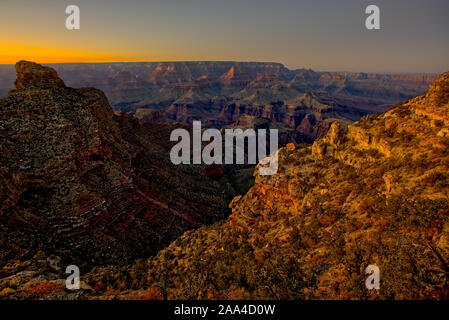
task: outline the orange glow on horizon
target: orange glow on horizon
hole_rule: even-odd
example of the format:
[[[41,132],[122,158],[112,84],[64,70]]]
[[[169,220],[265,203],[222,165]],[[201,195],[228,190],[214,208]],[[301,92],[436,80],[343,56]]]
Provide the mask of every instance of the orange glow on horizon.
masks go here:
[[[54,48],[50,48],[4,43],[0,42],[0,64],[14,64],[18,61],[23,60],[27,60],[39,63],[66,63],[85,62],[83,63],[92,62],[129,62],[134,61],[120,56],[102,54],[84,51],[77,51]]]

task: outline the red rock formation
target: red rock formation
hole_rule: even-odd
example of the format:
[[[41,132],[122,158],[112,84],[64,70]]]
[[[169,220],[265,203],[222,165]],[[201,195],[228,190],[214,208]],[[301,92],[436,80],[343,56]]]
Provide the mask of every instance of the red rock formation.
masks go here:
[[[248,88],[259,89],[278,89],[281,87],[286,87],[287,83],[283,81],[280,80],[276,75],[272,74],[261,74],[255,78],[248,86]]]
[[[220,77],[220,83],[225,86],[238,87],[243,87],[247,85],[251,80],[251,77],[246,71],[240,64],[235,64],[235,65],[231,67],[231,69]]]
[[[64,83],[58,76],[55,70],[48,67],[42,67],[38,65],[31,63],[27,61],[19,61],[15,67],[17,75],[17,79],[14,84],[17,90],[25,88],[31,88],[35,87],[42,88],[50,88],[65,87]]]
[[[182,64],[174,63],[159,63],[151,75],[149,79],[151,83],[158,84],[164,84],[183,83],[188,82],[192,80],[192,75],[189,69],[186,65]]]
[[[66,83],[76,87],[87,86],[98,87],[106,93],[115,110],[121,110],[133,113],[138,109],[146,108],[161,111],[166,118],[185,123],[191,123],[193,119],[199,119],[209,125],[219,127],[231,124],[243,114],[251,115],[285,123],[291,128],[298,128],[306,114],[312,114],[317,118],[343,118],[350,121],[358,120],[362,115],[373,112],[384,111],[401,100],[423,93],[434,77],[430,75],[404,75],[337,72],[317,72],[305,69],[289,70],[279,63],[233,62],[210,62],[113,63],[107,64],[82,64],[56,65],[63,75]],[[290,103],[308,92],[314,92],[316,96],[325,94],[331,97],[330,101],[339,105],[350,107],[341,112],[335,108],[323,107],[328,102],[322,101],[315,106],[302,108],[302,103]],[[0,71],[0,94],[11,89],[8,74],[2,72],[3,67]],[[50,81],[54,75],[49,74],[46,81]],[[322,131],[319,127],[312,131]],[[8,83],[7,88],[1,83]]]
[[[187,230],[212,222],[226,215],[227,202],[233,193],[232,188],[224,181],[216,182],[204,175],[202,167],[173,166],[169,159],[171,125],[139,124],[137,119],[124,113],[114,115],[105,95],[99,90],[91,88],[73,89],[65,86],[53,69],[29,62],[23,61],[17,64],[16,90],[0,101],[0,200],[0,232],[5,233],[0,239],[11,239],[3,243],[0,250],[0,260],[19,253],[31,255],[39,248],[50,254],[57,254],[68,260],[88,265],[100,263],[124,263],[137,257],[152,254]],[[30,242],[19,247],[12,241],[12,235],[20,231],[29,234]]]

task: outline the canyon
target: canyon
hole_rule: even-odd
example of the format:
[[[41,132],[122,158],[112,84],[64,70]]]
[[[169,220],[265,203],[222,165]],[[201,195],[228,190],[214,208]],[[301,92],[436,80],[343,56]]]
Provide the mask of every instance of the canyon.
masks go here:
[[[347,127],[333,122],[328,133],[308,146],[297,146],[291,143],[278,150],[279,168],[276,174],[269,176],[260,175],[261,163],[254,170],[255,182],[248,192],[235,197],[230,204],[233,213],[227,220],[187,232],[157,255],[144,262],[145,271],[142,276],[146,281],[132,293],[132,297],[144,296],[150,292],[155,299],[160,296],[159,290],[151,291],[152,284],[164,280],[168,299],[448,299],[449,223],[449,72],[436,79],[425,93],[398,104],[384,113],[367,116]],[[365,270],[368,265],[379,266],[381,283],[379,290],[367,290],[365,286]],[[92,283],[106,279],[101,273],[90,274]],[[116,297],[126,299],[131,294],[115,290]]]
[[[0,261],[4,262],[13,257],[32,256],[42,249],[82,265],[129,262],[138,257],[153,254],[187,230],[225,218],[229,214],[227,204],[237,192],[222,171],[212,179],[207,173],[208,166],[176,166],[171,163],[168,153],[171,147],[170,134],[174,127],[168,124],[140,123],[134,116],[121,112],[114,113],[105,95],[100,90],[91,88],[74,89],[66,86],[53,69],[22,60],[16,66],[17,77],[15,87],[0,103],[0,204],[1,248]]]
[[[227,62],[202,61],[194,62],[93,63],[85,64],[50,64],[70,87],[94,87],[104,91],[113,109],[135,114],[141,122],[177,122],[191,125],[194,120],[201,120],[204,125],[211,128],[235,127],[242,123],[254,127],[260,121],[267,120],[281,131],[283,145],[289,141],[310,143],[324,135],[333,121],[348,124],[367,114],[384,111],[398,102],[422,93],[436,77],[432,75],[379,74],[340,72],[318,72],[308,69],[291,70],[279,63],[251,62]],[[13,66],[0,66],[0,94],[6,94],[15,76]]]
[[[0,299],[448,299],[449,217],[449,73],[441,74],[424,90],[427,77],[356,74],[321,74],[308,70],[297,71],[295,76],[278,64],[262,64],[264,71],[259,75],[259,63],[218,63],[220,71],[215,74],[222,90],[238,98],[245,107],[229,105],[219,123],[223,129],[238,127],[287,127],[313,144],[295,143],[287,139],[277,153],[279,170],[271,176],[261,175],[262,164],[247,168],[198,165],[175,166],[169,161],[170,133],[175,127],[189,129],[189,114],[201,111],[216,115],[217,110],[204,107],[186,108],[181,123],[165,122],[173,105],[171,96],[163,103],[161,97],[185,84],[177,79],[198,79],[202,90],[217,89],[203,75],[208,75],[209,63],[149,64],[147,82],[154,83],[161,114],[146,113],[137,102],[111,106],[103,91],[92,88],[71,89],[58,75],[55,69],[25,61],[17,62],[15,87],[0,102]],[[285,123],[288,109],[284,103],[258,108],[272,93],[289,99],[293,80],[305,91],[294,98],[293,115],[303,103],[304,119],[298,123],[293,116]],[[81,268],[81,289],[75,292],[65,289],[65,273],[51,261],[60,261],[61,265],[78,263]],[[377,265],[382,273],[380,290],[365,290],[365,270],[368,265]],[[114,65],[133,69],[136,73],[143,69],[139,64],[98,65],[95,81],[103,81],[102,71]],[[115,78],[128,79],[129,89],[140,88],[140,79],[121,72]],[[348,92],[350,85],[337,86],[349,80],[369,88],[361,93]],[[396,104],[382,113],[355,115],[354,110],[371,112],[391,103]],[[311,119],[315,112],[332,115],[320,118],[327,128],[317,126]],[[250,184],[241,181],[240,169],[255,176]],[[308,115],[310,124],[297,131]],[[350,106],[361,98],[370,103]],[[72,65],[92,72],[90,65]],[[322,83],[334,83],[323,91]],[[82,72],[75,73],[77,77],[84,83]],[[175,111],[171,118],[181,117]],[[403,94],[404,101],[396,103]],[[422,90],[414,97],[407,96]]]

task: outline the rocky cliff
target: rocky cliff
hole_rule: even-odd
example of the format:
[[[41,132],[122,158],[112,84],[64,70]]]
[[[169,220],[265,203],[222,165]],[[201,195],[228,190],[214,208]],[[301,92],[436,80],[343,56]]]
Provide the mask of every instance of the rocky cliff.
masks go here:
[[[14,89],[0,103],[0,261],[5,262],[11,258],[32,256],[39,250],[60,256],[65,260],[87,265],[106,263],[125,263],[137,257],[153,254],[187,230],[222,219],[227,215],[227,203],[235,192],[227,181],[215,181],[204,174],[204,167],[173,166],[169,158],[171,125],[140,123],[133,116],[122,113],[114,114],[103,91],[91,88],[72,89],[66,86],[53,69],[22,60],[16,64],[17,78]],[[128,74],[119,74],[116,78],[130,78]]]
[[[144,274],[150,282],[165,281],[164,291],[172,298],[237,298],[290,299],[295,298],[324,299],[448,299],[449,223],[449,139],[448,133],[449,107],[449,72],[440,76],[425,94],[399,104],[386,113],[368,116],[348,127],[333,124],[326,136],[309,147],[298,148],[291,144],[279,150],[279,170],[274,176],[261,176],[255,171],[256,183],[246,194],[234,198],[230,205],[233,212],[228,221],[186,233],[143,265],[150,270]],[[365,270],[368,265],[377,265],[380,270],[380,290],[368,290],[365,286]],[[92,284],[105,278],[99,274],[92,274]],[[149,287],[142,286],[136,294],[148,293]],[[152,292],[154,297],[162,296],[159,289]],[[117,290],[117,297],[127,298]]]

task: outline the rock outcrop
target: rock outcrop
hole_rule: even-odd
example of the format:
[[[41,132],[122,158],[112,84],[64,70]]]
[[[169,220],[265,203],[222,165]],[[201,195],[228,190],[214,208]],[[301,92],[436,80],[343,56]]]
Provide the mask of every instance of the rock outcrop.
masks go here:
[[[237,65],[232,66],[229,71],[224,74],[220,77],[220,83],[225,86],[236,87],[240,87],[242,88],[248,85],[251,80],[250,76],[246,71],[240,64],[235,64]]]
[[[49,67],[44,67],[31,62],[25,61],[19,61],[15,66],[17,78],[14,84],[17,90],[21,89],[42,88],[52,88],[65,87],[64,83],[58,76],[55,70]]]
[[[137,257],[153,254],[187,230],[221,219],[227,215],[227,203],[235,192],[226,180],[217,181],[206,176],[203,167],[173,166],[168,153],[171,147],[170,136],[173,126],[160,124],[140,124],[135,117],[122,113],[114,114],[103,91],[91,88],[73,89],[65,86],[54,70],[31,62],[22,61],[17,64],[16,90],[11,91],[0,103],[0,261],[4,262],[13,257],[31,256],[38,250],[61,256],[64,260],[87,265],[106,263],[126,263]],[[27,242],[15,242],[16,235],[25,233]]]

